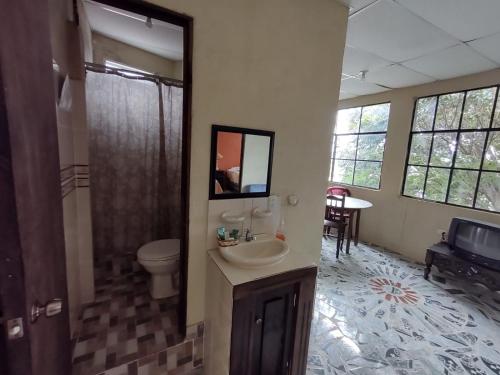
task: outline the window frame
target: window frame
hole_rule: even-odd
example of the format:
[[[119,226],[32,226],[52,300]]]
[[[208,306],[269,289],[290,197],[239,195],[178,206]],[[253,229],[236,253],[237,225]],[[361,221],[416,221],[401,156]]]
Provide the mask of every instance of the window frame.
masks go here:
[[[408,137],[407,149],[403,179],[400,192],[402,197],[408,198],[431,203],[446,205],[450,206],[495,214],[500,214],[500,211],[494,211],[476,207],[477,200],[481,178],[483,172],[500,174],[500,171],[484,169],[483,168],[487,147],[491,134],[496,131],[500,131],[500,127],[493,127],[498,102],[500,99],[500,84],[490,85],[467,89],[451,91],[435,94],[417,97],[415,98],[410,126],[410,131]],[[488,127],[471,129],[462,129],[463,116],[468,93],[491,88],[496,88]],[[473,168],[455,167],[455,164],[458,151],[458,146],[461,134],[466,134],[469,133],[486,133],[483,145],[479,167]],[[448,202],[450,195],[453,173],[455,170],[478,172],[474,192],[472,206],[467,206]],[[452,94],[464,94],[461,105],[460,116],[457,129],[445,129],[435,130],[436,119],[437,115],[440,97]],[[447,134],[456,133],[455,142],[455,148],[453,152],[451,165],[449,167],[445,166],[430,165],[431,161],[435,134]],[[439,201],[425,198],[425,193],[430,168],[442,169],[449,170],[448,181],[444,201]],[[435,97],[436,99],[431,130],[427,130],[413,131],[418,100]],[[432,136],[426,165],[414,164],[409,164],[412,141],[415,134],[429,134]],[[405,194],[408,167],[411,166],[426,168],[422,193],[422,197],[417,197]]]
[[[336,121],[331,144],[330,161],[330,171],[328,179],[329,183],[334,183],[336,184],[350,186],[378,191],[381,190],[382,182],[382,173],[383,163],[387,141],[387,136],[392,103],[389,101],[375,103],[337,109],[337,117],[338,119],[338,112],[342,110],[347,110],[356,108],[360,108],[359,123],[358,132],[354,132],[338,134],[336,132],[337,124],[337,120]],[[387,120],[387,126],[385,131],[360,132],[363,113],[364,108],[381,105],[385,104],[389,104],[389,112]],[[357,158],[358,154],[359,140],[359,135],[384,135],[384,148],[383,148],[381,160],[361,159]],[[380,175],[377,187],[372,187],[354,184],[354,181],[356,169],[356,162],[363,162],[380,163]],[[336,158],[337,144],[338,136],[356,136],[356,146],[354,159],[348,158]],[[335,168],[335,160],[351,161],[354,163],[352,179],[352,183],[348,183],[335,181],[333,179]]]

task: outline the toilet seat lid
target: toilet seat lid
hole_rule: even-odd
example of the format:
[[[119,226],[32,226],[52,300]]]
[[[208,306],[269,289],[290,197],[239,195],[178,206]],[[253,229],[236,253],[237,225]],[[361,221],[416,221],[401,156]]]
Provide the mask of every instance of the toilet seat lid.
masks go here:
[[[137,253],[138,259],[147,260],[162,260],[178,258],[180,250],[180,239],[164,239],[147,243],[140,248]]]

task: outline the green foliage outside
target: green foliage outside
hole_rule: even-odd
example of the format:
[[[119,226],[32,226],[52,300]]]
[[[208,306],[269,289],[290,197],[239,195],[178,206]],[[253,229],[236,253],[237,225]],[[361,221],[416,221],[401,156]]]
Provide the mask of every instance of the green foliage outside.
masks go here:
[[[489,128],[494,107],[492,128],[500,128],[500,98],[495,108],[494,103],[497,87],[447,94],[419,99],[416,104],[413,126],[413,132],[429,131],[429,133],[412,133],[409,156],[404,188],[404,195],[436,201],[500,212],[500,130],[480,131]],[[335,132],[330,177],[335,182],[379,189],[381,171],[390,107],[388,103],[377,105],[354,108],[339,111]],[[462,132],[461,129],[479,130],[470,132]],[[365,134],[370,132],[380,132],[377,134]]]
[[[413,127],[414,131],[431,130],[433,117],[432,110],[436,111],[435,130],[457,130],[457,132],[412,134],[411,144],[404,190],[405,195],[441,202],[445,201],[449,181],[450,185],[447,203],[500,212],[500,131],[491,131],[489,135],[486,131],[460,132],[458,128],[465,129],[484,129],[489,128],[492,114],[496,88],[469,91],[465,96],[463,92],[439,96],[437,111],[435,106],[437,101],[435,97],[418,99]],[[500,127],[500,102],[493,119],[493,127]],[[474,196],[478,184],[478,189],[476,201],[474,206]],[[450,170],[455,157],[455,168],[464,168]],[[481,161],[483,170],[480,174]],[[431,142],[432,144],[432,153],[430,156]]]
[[[381,104],[359,108],[354,108],[339,111],[334,140],[334,150],[335,156],[332,179],[336,182],[378,189],[379,188],[381,171],[390,106],[390,104]],[[378,134],[365,134],[372,132],[381,132]]]

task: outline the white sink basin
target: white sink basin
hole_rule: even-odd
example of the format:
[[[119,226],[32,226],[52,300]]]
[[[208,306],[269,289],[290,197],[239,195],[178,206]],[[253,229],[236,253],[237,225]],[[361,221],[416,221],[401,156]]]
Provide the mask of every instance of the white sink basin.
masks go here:
[[[235,246],[219,247],[219,251],[224,259],[233,264],[243,268],[258,268],[275,264],[281,261],[286,256],[289,251],[288,243],[277,239],[264,239],[262,240],[256,240],[248,242],[243,242]]]

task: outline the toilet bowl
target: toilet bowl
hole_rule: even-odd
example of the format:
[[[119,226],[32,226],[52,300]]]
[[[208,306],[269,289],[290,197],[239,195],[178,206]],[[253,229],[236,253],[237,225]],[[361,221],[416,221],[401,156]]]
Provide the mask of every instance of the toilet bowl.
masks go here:
[[[151,275],[150,284],[150,291],[151,295],[154,299],[167,298],[178,294],[179,261],[180,243],[180,239],[164,239],[147,243],[140,248],[137,253],[138,263],[142,265]]]

